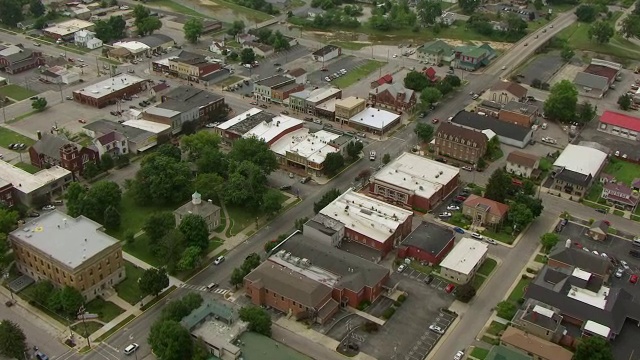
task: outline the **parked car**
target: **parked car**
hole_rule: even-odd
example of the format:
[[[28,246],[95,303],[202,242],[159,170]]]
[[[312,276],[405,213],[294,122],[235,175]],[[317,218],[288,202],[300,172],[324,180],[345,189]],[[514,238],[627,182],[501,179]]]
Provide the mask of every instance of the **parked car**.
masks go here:
[[[406,264],[402,264],[398,267],[397,272],[400,273],[401,273],[406,269],[407,265]]]
[[[208,123],[204,126],[207,128],[213,128],[217,125],[214,123]]]
[[[305,184],[311,180],[311,176],[305,176],[307,177],[303,177],[300,181],[300,183]]]
[[[434,324],[431,324],[428,329],[436,333],[441,335],[444,334],[445,331],[441,328],[438,326]]]
[[[457,200],[461,202],[465,201],[468,198],[465,196],[460,195],[456,196],[455,200]]]
[[[465,234],[465,232],[462,228],[458,227],[454,227],[453,230],[458,233],[461,234]]]
[[[631,250],[629,251],[629,255],[631,255],[631,256],[636,258],[640,258],[640,251],[636,250]]]
[[[483,240],[488,243],[492,245],[496,245],[498,244],[496,240],[489,238],[484,238]]]
[[[427,284],[429,284],[433,282],[434,278],[434,276],[430,274],[430,275],[427,276],[424,281]]]
[[[221,256],[217,257],[214,261],[214,265],[218,265],[222,263],[223,261],[224,263],[225,258],[224,256]]]
[[[468,171],[473,171],[473,168],[470,166],[463,166],[462,169]]]
[[[633,274],[633,275],[630,276],[629,281],[629,282],[633,284],[637,283],[638,279],[638,275]]]
[[[461,360],[463,357],[465,353],[464,350],[459,350],[454,356],[454,360]]]
[[[447,210],[454,211],[459,211],[460,209],[460,207],[456,205],[449,205],[448,207],[447,205]]]
[[[433,120],[432,118],[432,123],[435,124],[439,123],[439,119],[435,118]]]
[[[447,285],[444,290],[446,293],[450,293],[454,291],[455,287],[455,285],[451,283]]]
[[[50,205],[46,205],[41,209],[44,211],[50,211],[55,209],[55,207],[56,206],[48,204]]]
[[[35,356],[37,360],[49,360],[48,356],[42,352],[38,350],[37,352],[36,350]]]
[[[625,270],[629,270],[630,268],[627,262],[623,260],[620,260],[620,264],[623,268]]]
[[[624,269],[622,268],[618,268],[615,273],[615,277],[618,278],[622,278],[622,277],[624,273]]]
[[[475,239],[482,240],[484,239],[483,236],[478,233],[475,233],[475,232],[471,234],[471,237]]]
[[[443,212],[438,215],[441,218],[448,218],[452,216],[453,215],[449,212]]]

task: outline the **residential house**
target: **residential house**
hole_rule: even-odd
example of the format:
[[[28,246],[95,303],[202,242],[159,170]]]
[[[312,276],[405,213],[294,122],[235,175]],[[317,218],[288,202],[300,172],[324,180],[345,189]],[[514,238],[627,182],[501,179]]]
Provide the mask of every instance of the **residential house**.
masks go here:
[[[442,64],[446,65],[450,65],[455,58],[454,47],[445,42],[441,40],[436,40],[425,44],[417,49],[417,53],[418,59],[422,60],[429,64],[441,66]]]
[[[77,46],[84,47],[90,49],[95,49],[99,48],[103,46],[103,41],[95,37],[95,32],[90,31],[86,30],[82,30],[74,33],[74,44]]]
[[[539,108],[535,105],[528,103],[510,101],[501,108],[498,115],[498,119],[502,121],[526,127],[531,127],[537,120],[540,115]]]
[[[121,155],[129,154],[129,148],[128,139],[124,135],[116,131],[112,131],[108,133],[96,138],[93,143],[97,150],[101,160],[106,153],[113,157]]]
[[[476,164],[480,158],[484,156],[487,150],[488,140],[486,136],[480,131],[470,129],[450,123],[443,123],[436,129],[435,140],[435,145],[434,152],[438,155],[443,155],[472,164]]]
[[[527,333],[538,337],[550,342],[557,343],[563,338],[566,327],[562,325],[563,318],[559,310],[541,302],[530,299],[524,304],[524,308],[519,309],[512,321],[512,325],[521,330]]]
[[[122,135],[126,141],[128,148],[127,152],[131,154],[141,153],[169,140],[171,129],[172,126],[145,120],[137,119],[131,119],[121,124],[110,120],[101,119],[84,125],[82,131],[87,135],[93,139],[93,143],[96,147],[101,155],[107,152],[106,146],[104,147],[95,140],[113,132],[119,133],[114,138],[119,139]],[[114,142],[109,150],[114,151],[125,152],[124,148],[113,150],[113,146],[122,146]],[[106,140],[104,144],[110,144]]]
[[[38,67],[45,64],[45,58],[42,52],[23,47],[22,45],[0,45],[0,70],[4,71],[9,74],[15,74]]]
[[[196,215],[203,218],[207,226],[209,233],[211,233],[220,226],[221,214],[221,208],[218,206],[213,204],[211,200],[209,199],[203,202],[201,194],[196,191],[192,195],[192,200],[183,205],[174,211],[176,227],[178,227],[184,218],[189,215]]]
[[[59,166],[70,171],[75,174],[82,174],[87,163],[99,163],[98,152],[94,146],[86,147],[70,141],[60,136],[44,133],[39,140],[34,143],[29,149],[29,153],[31,164],[41,169],[47,168],[53,166]]]
[[[523,351],[528,354],[532,355],[535,360],[571,360],[573,357],[573,353],[561,346],[538,337],[529,335],[528,333],[511,326],[509,326],[501,336],[500,341],[503,346],[514,348]]]
[[[474,45],[470,46],[467,45],[458,47],[455,50],[456,57],[454,61],[455,67],[470,71],[474,71],[489,64],[492,59],[497,55],[495,51],[489,44],[485,43],[479,46]]]
[[[326,62],[341,55],[342,51],[341,47],[333,45],[327,45],[312,53],[312,58],[317,62]]]
[[[472,194],[463,202],[462,211],[464,215],[472,219],[473,225],[479,227],[489,227],[495,229],[499,227],[505,219],[509,210],[509,206],[505,204],[489,199],[473,194]]]
[[[539,169],[540,157],[533,154],[528,153],[517,150],[510,152],[507,159],[506,171],[517,176],[527,178],[534,178],[541,173]]]
[[[609,182],[605,184],[604,183],[601,197],[609,204],[613,205],[616,207],[631,211],[635,210],[638,204],[640,197],[638,190],[636,190],[620,182]]]
[[[515,82],[507,81],[498,81],[484,94],[483,98],[503,105],[513,101],[518,102],[526,98],[528,92],[526,88],[519,84]]]
[[[607,153],[589,146],[577,145],[569,144],[563,151],[553,164],[552,175],[553,182],[550,189],[558,190],[570,195],[572,199],[578,200],[584,196],[592,184],[594,179],[597,178],[607,159]]]
[[[471,280],[486,258],[488,253],[488,244],[467,237],[463,237],[453,248],[440,263],[440,274],[444,279],[455,282],[457,284],[466,284]]]
[[[410,112],[414,107],[417,102],[417,98],[416,94],[413,90],[405,88],[401,83],[397,82],[392,84],[383,84],[369,91],[369,101],[374,107],[378,107],[390,110],[397,113]]]
[[[220,55],[225,55],[227,52],[227,48],[221,43],[214,41],[213,41],[211,45],[209,47],[209,51],[210,51],[215,54]]]
[[[594,240],[598,241],[602,241],[606,240],[608,234],[609,228],[609,222],[605,220],[595,220],[590,226],[586,233],[587,236]]]
[[[385,75],[374,81],[370,83],[371,88],[374,89],[382,85],[386,84],[390,84],[393,82],[393,78],[391,74],[385,74]]]
[[[344,99],[340,99],[336,101],[335,106],[335,121],[342,124],[348,122],[350,118],[354,116],[362,111],[366,108],[366,103],[365,99],[361,99],[357,97],[350,96],[350,97]]]
[[[438,265],[451,250],[454,247],[455,235],[451,228],[427,222],[423,222],[410,234],[403,241],[398,251],[398,258],[411,258],[421,262],[425,262],[431,265]]]

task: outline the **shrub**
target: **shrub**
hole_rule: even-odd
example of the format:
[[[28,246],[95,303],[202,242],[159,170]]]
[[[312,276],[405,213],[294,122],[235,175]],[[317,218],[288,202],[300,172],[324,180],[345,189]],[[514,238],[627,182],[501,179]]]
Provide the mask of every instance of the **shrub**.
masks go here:
[[[396,310],[394,307],[389,307],[383,312],[382,317],[383,319],[387,320],[391,318],[394,314]]]
[[[521,279],[529,279],[529,276],[526,274],[522,274],[521,277]]]
[[[362,302],[358,304],[357,309],[361,311],[363,311],[371,305],[371,302],[367,300],[363,300]]]
[[[509,301],[502,301],[496,306],[497,314],[500,317],[505,319],[510,320],[514,317],[517,311],[517,309],[516,305]]]
[[[400,296],[399,294],[397,301],[400,303],[404,303],[406,301],[407,295],[403,294],[401,294]]]
[[[594,220],[595,219],[589,219],[588,224],[591,225],[593,224]]]
[[[517,301],[518,304],[520,305],[524,304],[525,300],[524,298],[519,298]]]

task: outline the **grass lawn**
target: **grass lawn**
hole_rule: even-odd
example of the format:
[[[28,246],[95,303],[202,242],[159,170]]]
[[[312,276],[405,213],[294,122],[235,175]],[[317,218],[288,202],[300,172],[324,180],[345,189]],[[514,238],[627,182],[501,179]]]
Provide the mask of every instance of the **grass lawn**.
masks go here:
[[[589,201],[583,201],[582,204],[595,209],[604,209],[608,211],[609,211],[610,208],[606,206],[602,205]]]
[[[130,322],[135,319],[135,315],[130,315],[115,326],[96,339],[95,342],[101,342],[119,330],[124,326]]]
[[[507,327],[507,325],[493,320],[486,332],[492,335],[499,336],[501,331],[504,331]]]
[[[488,344],[493,345],[499,345],[499,339],[497,339],[486,335],[482,337],[481,340],[482,341]]]
[[[348,72],[347,74],[332,81],[332,84],[337,86],[342,89],[344,89],[353,84],[357,82],[379,68],[386,64],[383,62],[372,60],[367,60],[367,62],[361,66]]]
[[[145,234],[137,237],[133,243],[127,242],[124,246],[124,251],[141,260],[155,267],[160,267],[163,265],[160,260],[153,255],[150,248],[149,244],[150,238]]]
[[[490,351],[490,350],[478,347],[474,347],[474,348],[470,354],[470,356],[471,356],[477,359],[484,360],[487,356]]]
[[[511,293],[508,298],[508,301],[515,303],[521,298],[523,297],[526,288],[531,281],[531,279],[527,278],[525,279],[520,279],[516,286]]]
[[[545,255],[543,254],[537,254],[534,260],[536,262],[544,264],[547,262],[547,259]]]
[[[262,218],[264,214],[262,213],[260,209],[248,209],[244,207],[236,206],[232,205],[228,205],[227,208],[228,213],[231,219],[227,219],[227,221],[231,221],[231,225],[227,231],[226,236],[228,237],[233,236],[239,233],[253,223],[254,225],[259,217],[261,224],[264,220]],[[280,193],[281,197],[280,201],[281,203],[285,202],[288,198],[284,194]]]
[[[370,47],[372,43],[368,42],[362,42],[340,41],[331,41],[330,44],[333,44],[349,50],[360,50],[366,47]]]
[[[628,185],[630,185],[633,180],[639,176],[640,172],[640,165],[628,162],[615,159],[611,159],[609,163],[605,168],[603,172],[611,175],[615,177],[617,181],[620,181]]]
[[[119,297],[131,304],[134,305],[142,299],[143,295],[139,288],[138,284],[138,280],[142,275],[144,271],[142,268],[139,268],[131,263],[125,261],[126,278],[118,284],[115,287]]]
[[[512,244],[514,241],[517,235],[512,235],[510,229],[506,228],[501,231],[497,232],[494,232],[490,230],[486,230],[482,232],[482,235],[495,239],[497,241],[502,242],[508,244]]]
[[[18,162],[20,163],[15,164],[15,166],[21,169],[26,171],[31,174],[35,174],[37,172],[41,170],[35,166],[34,165],[22,162]]]
[[[221,87],[225,87],[236,83],[243,80],[240,76],[233,75],[231,76],[219,83],[219,84]]]
[[[9,145],[13,143],[24,143],[28,147],[35,143],[35,140],[31,139],[4,127],[0,127],[0,147],[8,148]]]
[[[13,84],[0,87],[0,95],[9,97],[14,100],[19,101],[24,100],[37,95],[37,93],[20,86]]]
[[[603,187],[601,183],[597,182],[592,185],[587,194],[585,197],[586,199],[591,201],[596,202],[601,198],[602,192]]]
[[[85,337],[92,334],[103,327],[103,325],[97,322],[91,321],[85,321],[84,324],[81,322],[71,327],[73,331],[79,334],[84,337]]]
[[[86,311],[89,313],[98,315],[100,320],[106,323],[112,320],[125,311],[115,304],[109,301],[107,301],[101,298],[97,298],[86,304]]]
[[[632,214],[631,217],[631,219],[635,221],[640,222],[640,216]]]
[[[253,9],[239,5],[231,1],[217,0],[213,4],[211,3],[199,5],[215,11],[217,10],[220,11],[225,8],[242,13],[250,20],[257,22],[257,23],[265,21],[273,18],[273,16],[263,12]],[[197,15],[202,17],[202,14]]]
[[[123,241],[125,231],[132,231],[136,233],[141,230],[145,222],[149,215],[155,212],[165,211],[169,211],[171,212],[179,206],[168,205],[164,206],[141,206],[136,203],[132,196],[128,196],[127,196],[126,192],[122,198],[120,211],[121,215],[121,225],[118,230],[108,231],[109,235],[113,236]]]
[[[472,279],[471,281],[471,285],[477,290],[479,290],[487,278],[484,276],[476,274]]]
[[[415,270],[421,272],[425,274],[430,274],[433,270],[433,268],[429,266],[422,265],[419,261],[412,261],[409,266]]]
[[[174,1],[170,0],[156,0],[151,3],[152,7],[163,7],[182,14],[201,18],[206,17],[201,13],[193,9]]]
[[[497,261],[493,259],[489,258],[487,258],[482,264],[480,268],[478,269],[477,273],[481,275],[488,276],[490,275],[497,265]]]
[[[621,217],[624,216],[624,212],[620,210],[614,209],[613,212],[614,215],[621,216]]]

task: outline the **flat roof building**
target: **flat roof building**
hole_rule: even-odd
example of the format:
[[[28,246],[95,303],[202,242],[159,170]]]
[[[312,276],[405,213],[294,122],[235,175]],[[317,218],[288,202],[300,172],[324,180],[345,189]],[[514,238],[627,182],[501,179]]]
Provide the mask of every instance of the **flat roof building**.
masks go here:
[[[349,126],[376,134],[383,135],[400,122],[401,115],[384,110],[370,107],[353,116],[348,121]]]
[[[110,104],[114,104],[118,100],[124,97],[134,95],[147,89],[148,80],[127,74],[122,74],[85,87],[81,89],[73,91],[73,96],[75,101],[84,104],[99,108],[102,108]]]
[[[102,294],[107,287],[113,287],[125,278],[124,260],[122,258],[122,243],[103,232],[101,225],[83,216],[72,218],[56,209],[28,222],[20,228],[10,233],[9,238],[16,257],[18,271],[36,280],[46,279],[51,281],[59,287],[68,286],[74,287],[82,293],[88,301]]]
[[[276,116],[276,115],[266,112],[258,108],[252,108],[236,116],[235,117],[220,124],[215,127],[215,131],[219,134],[223,141],[228,142],[232,142],[242,137],[256,126],[263,122],[272,121]]]
[[[254,137],[264,141],[270,146],[277,142],[280,139],[287,135],[303,128],[304,121],[285,115],[279,114],[272,119],[261,122],[243,135],[244,138]]]
[[[599,174],[606,163],[608,155],[604,151],[588,146],[568,144],[553,164],[552,173],[553,182],[551,189],[562,191],[573,196],[577,196],[576,200],[585,195],[588,189]]]
[[[440,264],[441,268],[441,274],[444,278],[459,284],[466,284],[472,279],[478,269],[486,258],[488,251],[488,245],[482,242],[469,238],[463,237],[455,246],[448,255],[444,258]]]
[[[370,180],[369,191],[374,197],[379,198],[389,203],[406,208],[425,212],[430,210],[458,187],[459,183],[459,168],[429,159],[410,153],[405,152],[385,166],[379,171],[372,175]]]
[[[632,140],[638,140],[640,131],[640,118],[633,116],[617,112],[606,110],[600,117],[600,123],[597,130]]]
[[[450,252],[454,245],[455,235],[451,228],[428,222],[423,222],[408,236],[403,240],[398,255],[401,258],[413,258],[423,262],[427,262],[433,265],[439,264],[446,255]]]
[[[14,194],[20,202],[26,205],[31,205],[32,199],[43,196],[48,198],[53,194],[64,190],[67,185],[73,180],[72,172],[59,166],[53,166],[47,169],[42,169],[36,173],[32,174],[26,171],[4,161],[0,159],[0,179],[12,184],[14,188]]]
[[[88,21],[77,19],[73,19],[71,20],[65,21],[43,29],[43,32],[49,36],[55,39],[65,39],[72,38],[75,33],[82,30],[90,30],[94,28],[94,23]]]
[[[134,154],[148,150],[168,139],[170,131],[170,126],[145,120],[128,120],[121,124],[105,119],[101,119],[85,125],[82,131],[86,134],[94,139],[94,145],[96,139],[113,132],[117,132],[126,138],[129,152]]]
[[[336,221],[343,223],[345,227],[345,237],[349,239],[379,251],[384,256],[396,246],[411,232],[413,212],[386,203],[354,191],[350,188],[319,212]]]

